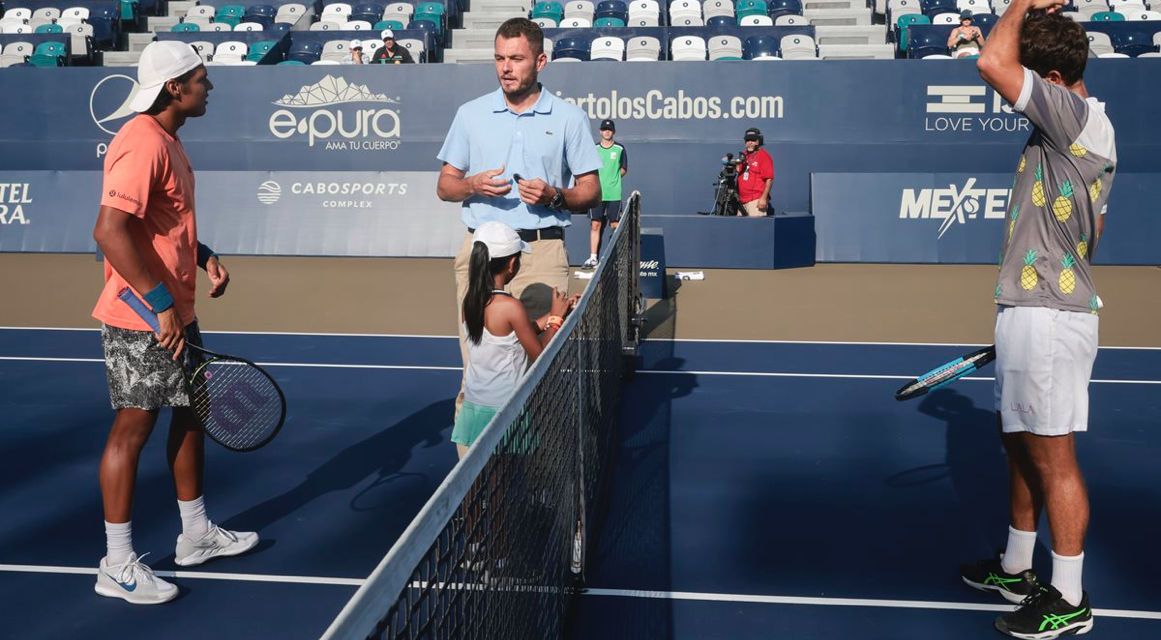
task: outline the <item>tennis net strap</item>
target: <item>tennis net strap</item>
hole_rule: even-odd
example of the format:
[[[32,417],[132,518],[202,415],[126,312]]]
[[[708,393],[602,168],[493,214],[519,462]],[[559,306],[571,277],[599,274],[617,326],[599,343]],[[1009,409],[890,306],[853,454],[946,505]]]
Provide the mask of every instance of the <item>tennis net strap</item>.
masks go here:
[[[562,636],[572,598],[581,580],[603,496],[607,489],[611,456],[615,443],[617,410],[624,368],[636,351],[641,302],[637,281],[640,261],[640,194],[633,192],[607,252],[571,316],[531,368],[509,402],[496,415],[322,637],[327,639],[400,638],[545,638]]]

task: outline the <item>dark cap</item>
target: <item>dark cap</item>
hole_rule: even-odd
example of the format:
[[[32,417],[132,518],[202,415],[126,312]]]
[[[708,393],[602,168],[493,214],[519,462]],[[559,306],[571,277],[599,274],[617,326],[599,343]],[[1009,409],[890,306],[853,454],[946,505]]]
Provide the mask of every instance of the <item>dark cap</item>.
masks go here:
[[[961,12],[960,16],[960,20],[965,20],[965,19],[969,20],[973,19],[973,15],[972,11],[966,9]]]
[[[745,132],[744,137],[744,141],[760,141],[761,137],[761,132],[756,128],[750,128]]]
[[[614,122],[610,119],[605,119],[600,123],[599,130],[606,130],[615,131],[616,129]]]

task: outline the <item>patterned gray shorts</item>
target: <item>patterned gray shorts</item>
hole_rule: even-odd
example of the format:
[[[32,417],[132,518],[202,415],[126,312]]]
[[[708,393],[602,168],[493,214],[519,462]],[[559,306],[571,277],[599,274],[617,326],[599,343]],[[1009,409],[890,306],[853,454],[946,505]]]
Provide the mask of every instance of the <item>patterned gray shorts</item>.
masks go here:
[[[183,376],[198,366],[202,359],[200,352],[186,348],[178,360],[173,360],[171,352],[162,347],[152,332],[129,330],[102,324],[102,337],[111,405],[113,409],[132,408],[155,410],[166,406],[189,407],[189,399]],[[199,328],[196,321],[186,327],[186,340],[187,344],[202,345]]]

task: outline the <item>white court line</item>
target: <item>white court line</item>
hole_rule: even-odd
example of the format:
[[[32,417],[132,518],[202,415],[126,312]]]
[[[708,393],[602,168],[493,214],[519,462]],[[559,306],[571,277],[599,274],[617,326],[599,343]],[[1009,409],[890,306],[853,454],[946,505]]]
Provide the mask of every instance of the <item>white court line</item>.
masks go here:
[[[671,338],[646,338],[642,342],[680,342],[703,343],[776,344],[833,345],[868,346],[906,346],[929,347],[978,347],[989,346],[984,344],[871,341],[836,341],[713,339]],[[276,335],[299,336],[336,337],[403,338],[449,339],[458,339],[455,335],[382,334],[374,333],[330,333],[296,332],[228,331],[207,331],[202,334],[243,335]],[[25,327],[0,326],[0,330],[77,331],[99,331],[99,328]],[[1123,350],[1161,350],[1161,347],[1115,346],[1101,346],[1100,349]]]
[[[635,373],[651,375],[689,375],[700,376],[810,378],[908,380],[914,379],[914,376],[902,375],[815,373],[777,372],[748,372],[661,370],[638,369]],[[259,362],[258,365],[265,367],[329,368],[350,369],[409,370],[452,371],[461,371],[463,367],[449,366],[352,364],[314,363]],[[0,361],[80,362],[93,363],[104,363],[102,358],[64,358],[0,356]],[[1090,383],[1161,385],[1161,380],[1097,379],[1091,379]],[[994,377],[982,377],[966,376],[958,379],[966,381],[994,381]]]
[[[612,597],[741,603],[822,606],[864,607],[1005,612],[1014,610],[1014,605],[1002,605],[933,601],[781,596],[662,591],[603,589],[589,588],[584,595]],[[159,577],[274,583],[343,586],[361,586],[366,579],[305,576],[201,572],[193,571],[154,571]],[[70,575],[97,575],[97,568],[0,564],[0,572]],[[1161,620],[1161,612],[1117,609],[1094,609],[1094,615],[1109,617]]]
[[[423,338],[446,339],[458,339],[455,335],[388,334],[366,333],[333,333],[311,332],[275,332],[253,331],[222,331],[202,330],[201,334],[246,335],[271,335],[329,337],[358,337],[381,338]],[[69,328],[61,327],[24,327],[0,326],[0,331],[9,330],[18,331],[22,330],[35,331],[77,331],[100,332],[100,327],[86,327]]]
[[[636,374],[713,376],[756,377],[813,378],[859,379],[912,380],[916,376],[898,375],[852,374],[808,373],[767,372],[694,371],[674,370],[657,370],[637,369]],[[1091,379],[1089,383],[1161,385],[1161,380],[1098,379]],[[994,381],[995,377],[983,377],[965,376],[957,380],[970,381]]]
[[[461,371],[463,367],[449,366],[403,365],[340,364],[326,363],[296,363],[274,362],[257,362],[258,366],[269,367],[333,368],[360,369],[411,370]],[[23,361],[105,363],[103,358],[68,358],[0,356],[0,361]]]
[[[683,592],[604,589],[589,588],[584,595],[676,600],[795,605],[864,607],[979,611],[1008,612],[1015,610],[1015,605],[1001,605],[932,601],[842,598],[803,597]],[[1161,612],[1114,609],[1094,609],[1093,614],[1097,616],[1157,620],[1161,620]]]
[[[772,340],[718,339],[666,338],[646,338],[642,342],[677,342],[700,343],[775,344],[831,345],[848,346],[886,346],[931,347],[959,347],[978,348],[992,345],[991,344],[917,342],[865,341],[824,341],[802,340]],[[1161,350],[1161,347],[1133,346],[1117,346],[1103,345],[1098,349],[1123,350]]]
[[[153,572],[160,577],[258,582],[277,583],[331,585],[342,586],[360,586],[365,579],[257,574],[242,574],[187,571],[164,571],[158,570]],[[84,575],[97,575],[97,568],[0,564],[0,572],[11,572]]]

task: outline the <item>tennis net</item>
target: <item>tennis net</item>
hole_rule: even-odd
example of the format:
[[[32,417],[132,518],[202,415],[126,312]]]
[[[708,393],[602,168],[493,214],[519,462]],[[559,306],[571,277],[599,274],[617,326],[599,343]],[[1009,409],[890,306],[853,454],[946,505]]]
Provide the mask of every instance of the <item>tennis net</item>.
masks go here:
[[[509,402],[501,409],[324,634],[324,639],[515,638],[543,639],[563,636],[572,599],[581,585],[613,451],[622,376],[636,351],[642,303],[638,288],[640,253],[640,194],[632,193],[608,249],[571,316],[529,371]]]

